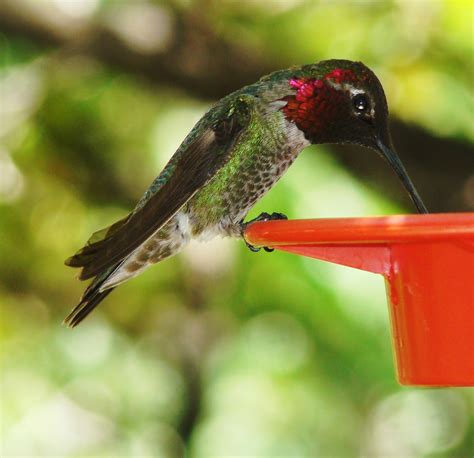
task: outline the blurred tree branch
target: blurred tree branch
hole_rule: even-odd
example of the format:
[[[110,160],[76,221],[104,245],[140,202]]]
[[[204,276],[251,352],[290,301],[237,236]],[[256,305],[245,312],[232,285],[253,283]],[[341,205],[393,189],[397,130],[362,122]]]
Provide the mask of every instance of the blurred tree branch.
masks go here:
[[[165,83],[183,87],[185,91],[197,97],[207,99],[217,99],[241,86],[252,82],[275,68],[253,49],[251,52],[221,38],[208,26],[203,17],[197,10],[189,9],[185,13],[176,9],[156,10],[172,23],[171,30],[160,38],[164,43],[156,43],[157,50],[134,47],[110,25],[111,20],[106,17],[95,20],[74,21],[67,17],[58,17],[53,21],[50,16],[58,11],[46,11],[48,4],[41,4],[41,9],[33,3],[22,0],[1,0],[0,5],[0,31],[29,38],[37,44],[62,49],[65,54],[80,53],[93,56],[103,62],[120,70],[143,77],[154,83]]]
[[[204,15],[194,7],[184,10],[159,7],[152,7],[172,24],[169,32],[157,50],[139,49],[133,46],[111,26],[108,19],[100,16],[94,20],[74,20],[64,15],[59,15],[47,5],[21,0],[3,0],[0,4],[0,31],[7,35],[24,37],[43,47],[59,48],[59,55],[81,54],[92,56],[111,67],[144,78],[153,84],[170,84],[181,88],[191,95],[203,99],[217,99],[238,88],[281,66],[274,62],[270,62],[255,49],[245,49],[219,36],[208,23]],[[473,162],[472,149],[469,144],[451,139],[440,139],[419,128],[395,121],[393,135],[403,161],[431,211],[451,211],[472,210],[474,206]],[[333,148],[341,161],[363,179],[383,187],[391,197],[408,205],[408,201],[400,186],[387,166],[374,158],[373,153],[365,154],[354,148],[339,148]]]

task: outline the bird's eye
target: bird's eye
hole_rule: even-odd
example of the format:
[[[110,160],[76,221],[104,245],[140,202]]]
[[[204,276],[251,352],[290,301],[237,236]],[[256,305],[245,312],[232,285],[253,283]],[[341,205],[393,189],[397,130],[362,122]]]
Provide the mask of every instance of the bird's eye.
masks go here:
[[[366,95],[362,93],[358,93],[360,94],[355,95],[352,99],[353,106],[357,114],[361,114],[367,112],[369,108],[369,101]]]

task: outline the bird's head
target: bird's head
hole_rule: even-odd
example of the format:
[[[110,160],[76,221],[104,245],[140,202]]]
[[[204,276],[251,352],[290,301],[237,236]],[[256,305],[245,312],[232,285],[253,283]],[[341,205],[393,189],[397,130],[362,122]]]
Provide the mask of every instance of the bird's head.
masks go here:
[[[308,141],[314,144],[332,143],[361,145],[376,150],[387,160],[399,177],[409,193],[420,213],[428,212],[406,172],[392,144],[388,123],[388,109],[383,87],[373,72],[362,63],[343,60],[330,60],[302,67],[292,72],[287,82],[291,93],[283,99],[288,103],[281,108],[287,120],[293,123],[301,130]]]

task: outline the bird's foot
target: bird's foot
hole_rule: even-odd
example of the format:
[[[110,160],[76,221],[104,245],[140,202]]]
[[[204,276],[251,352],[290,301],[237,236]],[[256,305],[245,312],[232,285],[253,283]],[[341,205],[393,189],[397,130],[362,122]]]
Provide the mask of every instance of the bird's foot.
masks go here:
[[[245,223],[242,223],[244,227],[245,227],[255,222],[269,221],[274,220],[287,220],[288,218],[287,216],[281,213],[274,212],[271,214],[264,212],[260,214],[260,215],[253,219]]]
[[[281,213],[275,212],[271,214],[264,212],[255,218],[245,223],[243,222],[241,223],[242,235],[245,242],[248,248],[253,252],[259,252],[261,248],[260,247],[256,247],[247,242],[244,236],[245,231],[247,227],[251,224],[255,222],[262,222],[274,220],[287,220],[288,218],[287,216]],[[275,250],[269,247],[262,247],[266,252],[271,252]]]

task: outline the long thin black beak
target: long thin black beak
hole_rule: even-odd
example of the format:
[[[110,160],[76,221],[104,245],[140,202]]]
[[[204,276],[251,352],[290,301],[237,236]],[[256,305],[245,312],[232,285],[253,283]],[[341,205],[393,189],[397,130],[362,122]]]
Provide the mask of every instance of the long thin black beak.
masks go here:
[[[428,211],[417,191],[409,177],[403,165],[393,147],[385,145],[381,140],[377,140],[377,144],[380,151],[396,173],[407,190],[419,213],[428,213]]]

